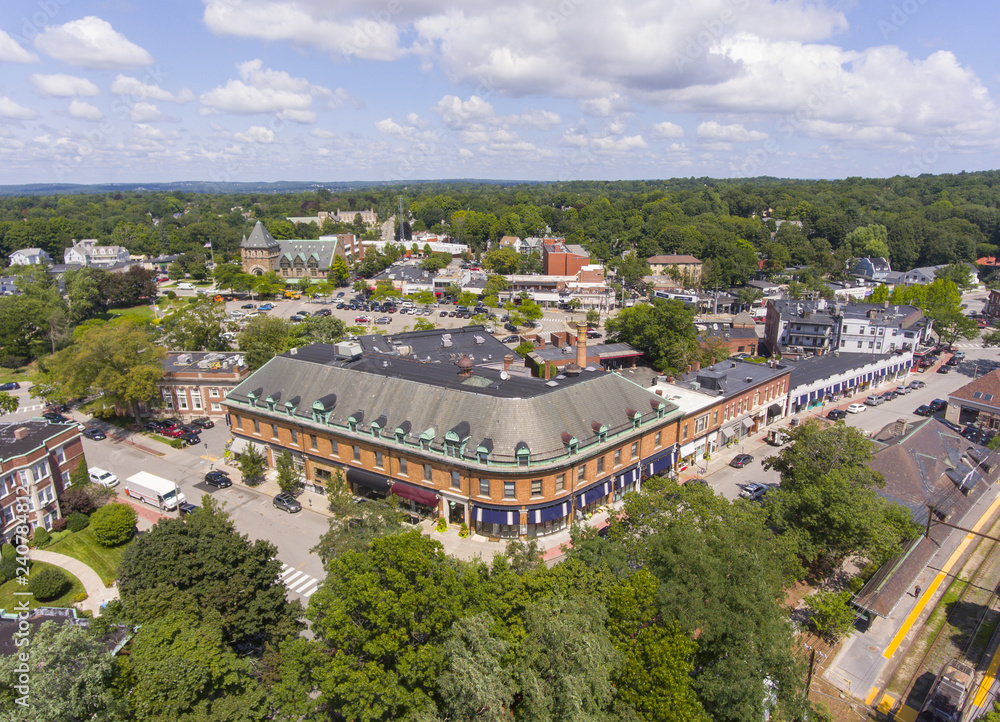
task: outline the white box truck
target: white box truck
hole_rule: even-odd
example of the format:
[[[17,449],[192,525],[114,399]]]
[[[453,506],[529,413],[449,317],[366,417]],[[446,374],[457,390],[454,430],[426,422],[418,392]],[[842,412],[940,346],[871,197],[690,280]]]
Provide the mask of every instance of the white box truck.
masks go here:
[[[142,471],[128,477],[125,481],[124,489],[126,496],[139,500],[163,510],[176,510],[179,503],[185,503],[186,499],[176,483],[150,473]]]

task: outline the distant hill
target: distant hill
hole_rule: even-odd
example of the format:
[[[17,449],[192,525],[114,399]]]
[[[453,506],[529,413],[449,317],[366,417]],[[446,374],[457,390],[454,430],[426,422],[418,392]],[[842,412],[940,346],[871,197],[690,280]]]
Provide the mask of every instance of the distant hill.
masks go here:
[[[416,180],[403,183],[398,181],[371,181],[329,182],[305,181],[249,182],[184,181],[164,183],[129,183],[73,184],[58,183],[46,184],[0,185],[0,196],[78,194],[97,194],[119,192],[136,192],[151,191],[160,192],[181,191],[195,193],[290,193],[314,190],[318,188],[345,191],[376,187],[418,185],[430,183],[443,184],[482,184],[501,185],[534,184],[536,181],[476,179],[445,179],[441,180]]]

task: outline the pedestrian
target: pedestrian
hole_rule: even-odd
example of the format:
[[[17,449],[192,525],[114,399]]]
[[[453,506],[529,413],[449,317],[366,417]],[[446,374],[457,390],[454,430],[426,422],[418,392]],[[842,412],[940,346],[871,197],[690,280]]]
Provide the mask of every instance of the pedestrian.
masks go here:
[[[914,596],[917,598],[920,596],[921,590],[921,588],[918,584],[915,588]]]

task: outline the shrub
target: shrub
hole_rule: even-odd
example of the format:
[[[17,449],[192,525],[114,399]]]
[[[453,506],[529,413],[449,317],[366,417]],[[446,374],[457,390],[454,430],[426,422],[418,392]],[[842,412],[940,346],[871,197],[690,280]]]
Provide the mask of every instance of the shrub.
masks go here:
[[[172,290],[168,290],[166,294],[167,298],[168,298],[172,301],[177,298],[177,296],[176,292]]]
[[[71,487],[82,487],[89,483],[90,484],[88,470],[85,460],[81,459],[79,463],[70,474],[70,481]]]
[[[86,600],[89,596],[84,592],[74,595],[73,600],[74,603],[80,603]]]
[[[60,532],[66,529],[67,525],[67,520],[64,518],[58,518],[52,522],[52,532]]]
[[[5,543],[0,548],[0,558],[4,561],[13,561],[16,557],[16,550],[13,544]]]
[[[810,621],[815,631],[827,640],[833,641],[850,632],[854,624],[855,618],[855,611],[850,604],[852,593],[849,589],[840,592],[826,591],[818,592],[808,597],[804,601],[811,614]]]
[[[48,601],[56,598],[63,594],[70,583],[67,577],[61,570],[51,567],[47,567],[31,575],[28,585],[28,589],[38,601]]]
[[[64,514],[68,517],[74,513],[79,513],[84,515],[88,515],[94,512],[97,507],[92,496],[83,487],[72,487],[65,490],[60,498],[60,505]]]
[[[459,532],[459,538],[467,538],[469,535],[469,528],[467,523],[462,522]]]
[[[435,527],[435,530],[444,533],[447,529],[447,523],[444,517],[438,517]]]
[[[32,539],[35,547],[38,548],[42,548],[51,542],[51,534],[43,527],[39,527],[34,530]]]
[[[90,520],[87,515],[79,512],[72,512],[66,519],[66,527],[72,532],[78,532],[86,528],[90,524]]]
[[[180,439],[174,439],[170,439],[169,444],[172,448],[177,449],[184,449],[184,442]]]
[[[131,540],[134,534],[137,517],[135,510],[127,504],[113,503],[99,508],[91,517],[90,522],[95,538],[102,546],[109,547],[117,546],[126,543]]]

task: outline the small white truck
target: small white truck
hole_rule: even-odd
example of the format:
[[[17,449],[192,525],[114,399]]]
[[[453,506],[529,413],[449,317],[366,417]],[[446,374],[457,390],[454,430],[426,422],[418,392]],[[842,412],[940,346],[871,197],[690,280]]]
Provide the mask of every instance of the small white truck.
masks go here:
[[[186,502],[186,498],[176,483],[150,473],[141,471],[125,479],[124,489],[126,496],[139,500],[163,510],[171,511],[177,509],[178,505]]]

